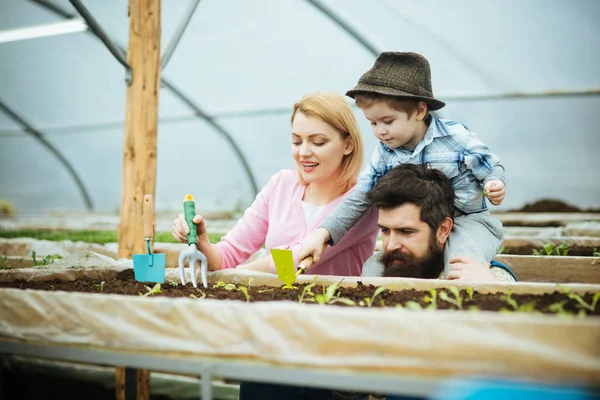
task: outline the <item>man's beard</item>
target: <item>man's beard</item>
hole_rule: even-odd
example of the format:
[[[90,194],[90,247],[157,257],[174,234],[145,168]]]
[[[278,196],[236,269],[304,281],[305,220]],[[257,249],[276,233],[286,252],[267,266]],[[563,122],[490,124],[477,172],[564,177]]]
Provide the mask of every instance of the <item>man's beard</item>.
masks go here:
[[[386,251],[379,257],[379,261],[384,267],[383,277],[404,277],[428,279],[434,279],[438,278],[444,266],[444,254],[443,247],[438,245],[434,237],[430,239],[428,254],[420,260],[411,254],[402,253],[400,250]]]

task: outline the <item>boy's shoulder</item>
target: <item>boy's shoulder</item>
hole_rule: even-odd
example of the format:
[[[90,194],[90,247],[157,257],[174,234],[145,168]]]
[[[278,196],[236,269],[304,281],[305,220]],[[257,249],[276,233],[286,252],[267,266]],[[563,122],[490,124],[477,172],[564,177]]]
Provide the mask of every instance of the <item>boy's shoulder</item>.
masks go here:
[[[451,134],[456,135],[468,135],[471,133],[468,127],[463,123],[458,121],[446,119],[437,119],[439,126],[444,130]]]

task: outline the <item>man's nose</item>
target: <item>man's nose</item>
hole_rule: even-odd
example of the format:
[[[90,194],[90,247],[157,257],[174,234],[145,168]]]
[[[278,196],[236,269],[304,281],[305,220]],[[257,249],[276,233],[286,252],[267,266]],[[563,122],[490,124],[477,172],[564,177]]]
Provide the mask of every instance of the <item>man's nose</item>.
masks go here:
[[[392,251],[401,249],[403,247],[402,242],[398,236],[393,234],[391,234],[387,245],[387,251]]]

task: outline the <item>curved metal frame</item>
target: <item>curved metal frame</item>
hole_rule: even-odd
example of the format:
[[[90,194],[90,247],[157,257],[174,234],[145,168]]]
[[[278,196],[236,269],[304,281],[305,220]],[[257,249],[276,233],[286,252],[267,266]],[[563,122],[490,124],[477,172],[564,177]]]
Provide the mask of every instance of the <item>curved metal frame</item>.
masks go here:
[[[36,129],[10,108],[0,99],[0,109],[14,121],[23,127],[25,132],[30,134],[52,153],[67,170],[74,180],[77,187],[85,203],[87,209],[91,211],[94,207],[90,196],[81,179],[73,167],[60,151],[54,147],[51,143],[47,141],[42,132]]]
[[[174,93],[177,97],[191,108],[197,116],[203,119],[219,133],[224,136],[226,140],[232,147],[234,151],[239,158],[251,184],[254,197],[258,194],[258,187],[255,180],[248,163],[236,142],[230,134],[211,117],[202,111],[200,107],[196,104],[188,97],[186,96],[167,80],[163,76],[162,83]],[[76,17],[55,3],[50,6],[46,0],[31,0],[52,12],[64,18],[69,19]],[[123,53],[126,53],[122,46],[118,46]],[[195,6],[191,6],[189,10],[195,10]],[[107,35],[107,39],[112,41],[112,43],[117,43],[111,40]]]

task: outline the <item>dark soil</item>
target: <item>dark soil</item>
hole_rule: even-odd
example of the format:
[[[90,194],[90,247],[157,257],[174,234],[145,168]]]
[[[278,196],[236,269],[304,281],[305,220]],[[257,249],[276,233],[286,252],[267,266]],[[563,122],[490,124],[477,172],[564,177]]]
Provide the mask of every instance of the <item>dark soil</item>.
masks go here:
[[[524,246],[506,246],[501,254],[520,255],[533,255],[533,250],[536,250],[540,252],[544,255],[546,255],[542,247]],[[593,253],[600,251],[600,246],[595,248],[588,246],[569,246],[569,252],[566,254],[569,256],[577,256],[594,257]]]
[[[588,212],[595,213],[600,212],[600,209],[593,209],[583,210],[575,206],[570,205],[559,200],[547,199],[543,199],[530,204],[527,204],[523,207],[519,209],[515,210],[511,210],[511,212],[546,213],[567,213]]]
[[[184,286],[179,283],[175,285],[165,282],[161,288],[162,293],[149,296],[184,297],[192,297],[213,299],[247,301],[243,291],[232,285],[228,288],[211,283],[208,288],[195,289],[190,283]],[[19,281],[8,283],[0,283],[0,288],[11,288],[92,293],[100,293],[100,282],[83,280],[73,282],[57,281],[31,282]],[[568,312],[578,313],[581,308],[576,300],[568,298],[565,294],[556,291],[551,294],[536,295],[514,294],[510,297],[520,306],[533,302],[536,310],[546,313],[555,313],[548,306],[564,301],[563,309]],[[431,295],[428,291],[419,291],[412,289],[399,291],[384,290],[377,296],[372,305],[374,307],[393,307],[400,305],[411,308],[408,302],[417,302],[424,308],[430,305],[423,299]],[[104,293],[139,296],[139,293],[146,293],[155,284],[135,282],[132,269],[117,273],[116,278],[105,282],[101,292]],[[249,301],[255,302],[266,301],[290,301],[297,302],[306,284],[296,284],[296,289],[285,289],[269,286],[252,286],[248,289]],[[515,309],[506,300],[504,294],[481,294],[474,292],[472,301],[464,289],[460,294],[463,299],[462,308],[467,309],[474,305],[481,310],[499,311],[505,308],[511,310]],[[366,306],[365,298],[371,298],[377,287],[360,283],[356,288],[339,288],[335,295],[354,301],[358,306]],[[456,309],[457,306],[447,301],[441,300],[438,293],[437,298],[437,309]],[[324,294],[324,286],[318,285],[311,288],[314,295]],[[314,304],[313,295],[308,294],[303,297],[303,303]],[[588,304],[592,303],[593,293],[589,293],[581,297]],[[586,309],[588,315],[600,315],[600,304],[595,307],[594,313]],[[454,295],[446,290],[449,297],[455,299]],[[335,305],[348,306],[342,303],[334,301]]]

